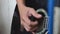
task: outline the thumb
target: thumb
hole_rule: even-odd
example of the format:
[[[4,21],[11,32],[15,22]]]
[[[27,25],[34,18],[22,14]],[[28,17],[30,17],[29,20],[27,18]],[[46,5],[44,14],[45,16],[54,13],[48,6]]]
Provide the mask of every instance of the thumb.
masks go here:
[[[41,18],[43,16],[39,14],[34,10],[32,10],[31,13],[35,18]]]

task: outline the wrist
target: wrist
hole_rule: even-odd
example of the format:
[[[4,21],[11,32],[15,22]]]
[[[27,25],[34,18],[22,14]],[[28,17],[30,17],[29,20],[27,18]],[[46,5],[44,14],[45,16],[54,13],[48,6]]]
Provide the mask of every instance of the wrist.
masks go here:
[[[17,3],[18,7],[25,7],[25,1],[23,0],[17,0]]]

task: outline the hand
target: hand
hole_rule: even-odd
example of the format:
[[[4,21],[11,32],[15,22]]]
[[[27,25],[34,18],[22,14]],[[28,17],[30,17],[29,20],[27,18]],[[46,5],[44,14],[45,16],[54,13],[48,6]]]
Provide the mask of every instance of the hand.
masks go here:
[[[31,25],[34,26],[38,24],[37,21],[33,22],[29,20],[31,19],[27,18],[32,15],[37,18],[37,19],[43,17],[41,15],[37,13],[34,9],[29,7],[23,6],[24,7],[20,7],[19,10],[20,16],[21,24],[26,30],[26,31],[30,32],[28,31],[32,31],[38,28],[36,27],[31,27]],[[32,33],[34,34],[33,31]]]

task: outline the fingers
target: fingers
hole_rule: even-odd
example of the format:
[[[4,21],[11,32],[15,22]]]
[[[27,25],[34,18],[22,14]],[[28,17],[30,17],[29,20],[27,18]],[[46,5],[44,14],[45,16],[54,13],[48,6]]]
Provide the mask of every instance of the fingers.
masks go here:
[[[38,24],[36,20],[35,22],[30,21],[30,19],[27,17],[33,15],[34,17],[36,17],[36,18],[41,18],[42,16],[35,11],[34,9],[30,8],[23,11],[23,10],[20,12],[20,17],[21,17],[21,25],[23,25],[24,28],[26,29],[26,31],[32,31],[38,28],[37,27],[35,27]],[[26,11],[24,12],[24,11]],[[32,30],[31,29],[32,29]],[[34,33],[33,34],[34,34]]]
[[[31,22],[31,27],[33,27],[37,25],[38,23],[36,20],[35,22]]]
[[[30,21],[30,19],[26,16],[22,19],[27,25],[31,26],[30,25],[34,26],[38,24],[38,22],[36,21],[34,22]]]
[[[25,30],[29,32],[31,32],[37,29],[38,28],[34,26],[36,25],[30,24],[33,26],[28,25],[27,23],[22,20],[21,21],[22,26],[24,26]],[[35,23],[35,22],[34,21],[34,23]]]
[[[33,31],[32,34],[35,34]]]
[[[37,26],[36,28],[34,24],[29,25],[25,22],[23,20],[21,21],[22,27],[23,25],[26,30],[26,31],[30,32],[28,31],[33,31],[37,29]],[[35,23],[35,22],[34,21],[34,23]],[[32,25],[32,26],[31,27],[31,25]]]
[[[22,17],[22,19],[26,24],[30,25],[31,22],[27,16],[23,16],[25,17]]]
[[[26,30],[26,31],[30,31],[31,27],[23,21],[21,21],[22,24]]]
[[[30,11],[33,16],[37,18],[41,18],[43,16],[39,14],[33,9],[30,10]]]
[[[29,16],[25,16],[23,19],[21,16],[21,23],[24,27],[26,30],[27,31],[31,31],[31,30],[34,26],[38,24],[37,21],[33,22],[30,21],[28,17]],[[32,28],[31,26],[32,24]]]
[[[37,30],[39,28],[37,26],[30,29],[32,30],[29,31],[33,32]]]

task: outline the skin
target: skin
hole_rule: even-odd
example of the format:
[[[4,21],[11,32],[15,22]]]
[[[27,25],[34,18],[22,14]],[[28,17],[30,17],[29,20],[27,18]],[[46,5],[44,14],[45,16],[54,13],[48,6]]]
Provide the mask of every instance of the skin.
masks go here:
[[[16,0],[17,2],[20,15],[21,25],[25,28],[27,32],[32,32],[32,34],[35,34],[33,31],[37,29],[37,27],[31,27],[31,25],[34,26],[38,24],[36,20],[35,22],[30,21],[28,17],[32,15],[37,18],[37,19],[43,17],[39,14],[32,8],[25,6],[24,1],[26,0]]]

